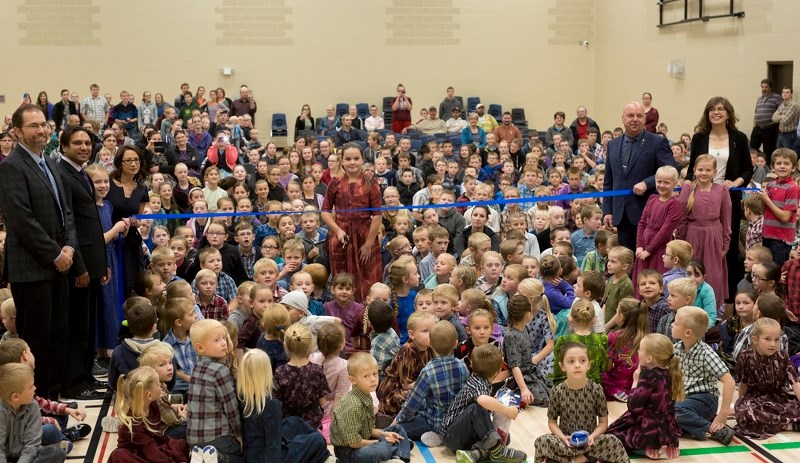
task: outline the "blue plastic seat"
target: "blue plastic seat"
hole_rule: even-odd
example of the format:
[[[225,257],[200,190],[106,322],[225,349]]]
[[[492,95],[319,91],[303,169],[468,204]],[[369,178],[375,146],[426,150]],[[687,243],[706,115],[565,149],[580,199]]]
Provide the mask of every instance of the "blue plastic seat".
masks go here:
[[[288,136],[288,128],[285,113],[274,113],[272,116],[272,124],[271,137],[284,137]]]

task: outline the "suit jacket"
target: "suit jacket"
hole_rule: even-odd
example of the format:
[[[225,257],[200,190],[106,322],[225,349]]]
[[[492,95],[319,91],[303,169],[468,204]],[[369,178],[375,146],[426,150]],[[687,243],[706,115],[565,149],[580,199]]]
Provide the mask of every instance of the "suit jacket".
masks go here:
[[[608,143],[604,184],[604,191],[632,189],[635,184],[644,181],[648,188],[644,195],[629,195],[603,198],[603,215],[612,214],[614,225],[618,225],[624,213],[635,227],[641,216],[644,208],[650,195],[655,193],[655,173],[658,168],[665,165],[676,166],[668,141],[662,136],[644,131],[636,137],[637,141],[632,148],[632,155],[627,173],[623,173],[621,158],[622,143],[624,137],[617,137]]]
[[[58,165],[58,169],[64,188],[67,203],[72,210],[78,245],[73,260],[73,264],[69,272],[70,276],[76,277],[88,272],[89,277],[93,279],[103,277],[106,273],[107,266],[104,236],[94,196],[94,187],[89,186],[82,175],[74,167],[62,160]]]
[[[59,255],[63,246],[69,246],[78,251],[72,211],[66,201],[66,195],[55,163],[48,156],[43,157],[59,189],[60,209],[49,179],[24,148],[18,145],[0,165],[0,207],[4,213],[7,232],[4,272],[9,282],[14,283],[42,281],[54,279],[56,272],[54,261]]]
[[[57,130],[60,130],[64,122],[64,105],[63,101],[60,101],[54,105],[53,114],[52,118],[56,125]],[[80,115],[74,102],[68,100],[68,111],[69,115],[75,114],[76,115]]]

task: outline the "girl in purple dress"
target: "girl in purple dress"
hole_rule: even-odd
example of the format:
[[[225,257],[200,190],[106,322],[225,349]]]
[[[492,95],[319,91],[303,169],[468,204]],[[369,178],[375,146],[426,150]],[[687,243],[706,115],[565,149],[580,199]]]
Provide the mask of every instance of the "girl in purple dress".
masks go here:
[[[703,262],[708,270],[705,281],[713,288],[716,301],[724,301],[728,293],[728,273],[725,256],[729,249],[731,241],[731,201],[729,192],[721,185],[713,183],[717,163],[714,156],[706,154],[697,157],[694,167],[695,180],[690,188],[682,188],[679,200],[686,205],[687,215],[686,223],[678,228],[675,238],[684,240],[692,244],[694,251],[693,258]]]
[[[638,367],[639,363],[638,349],[641,341],[648,333],[648,305],[633,298],[624,298],[618,303],[615,323],[620,329],[608,333],[608,355],[610,370],[601,373],[603,389],[608,400],[616,399],[622,402],[626,402],[631,391],[634,374]]]
[[[661,334],[653,333],[644,337],[639,346],[638,356],[641,364],[634,375],[634,387],[628,399],[628,410],[609,426],[607,433],[616,436],[623,444],[627,452],[642,451],[651,459],[677,458],[679,454],[679,437],[681,433],[675,418],[675,401],[684,399],[683,378],[680,369],[679,360],[673,353],[673,345],[669,338]]]
[[[632,281],[638,281],[638,275],[642,270],[650,268],[655,269],[662,274],[668,270],[664,265],[662,256],[666,251],[666,245],[672,238],[674,231],[678,226],[685,213],[684,207],[678,200],[674,190],[678,181],[678,172],[673,166],[661,166],[655,174],[655,182],[658,195],[650,195],[638,224],[636,250],[635,254],[636,258],[633,269]],[[638,297],[638,289],[634,288],[636,296]]]

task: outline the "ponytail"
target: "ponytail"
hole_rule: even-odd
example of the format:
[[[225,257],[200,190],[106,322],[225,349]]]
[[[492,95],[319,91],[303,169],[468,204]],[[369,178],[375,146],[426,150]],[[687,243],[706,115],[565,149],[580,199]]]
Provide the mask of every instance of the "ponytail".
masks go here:
[[[680,367],[680,362],[677,356],[676,357],[673,353],[666,366],[669,371],[672,389],[671,391],[672,399],[676,401],[680,401],[684,400],[685,396],[683,377]]]

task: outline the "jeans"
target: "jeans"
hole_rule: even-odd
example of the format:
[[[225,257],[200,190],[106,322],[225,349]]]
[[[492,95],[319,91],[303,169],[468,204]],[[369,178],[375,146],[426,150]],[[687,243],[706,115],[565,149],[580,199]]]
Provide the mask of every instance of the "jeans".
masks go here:
[[[762,241],[763,246],[767,247],[772,253],[773,261],[780,267],[788,260],[791,249],[791,245],[787,244],[781,240],[779,240],[768,238],[763,238]]]
[[[409,439],[415,441],[419,441],[422,435],[427,432],[434,430],[428,423],[426,418],[421,415],[417,415],[407,421],[396,423],[403,427]]]
[[[43,415],[54,419],[58,424],[59,428],[51,424],[43,425],[42,432],[42,438],[41,445],[44,446],[56,444],[63,440],[67,440],[66,436],[63,435],[61,431],[67,428],[69,417],[69,415],[53,415],[45,414]]]
[[[330,455],[324,437],[300,418],[295,416],[290,416],[283,419],[281,423],[281,432],[283,441],[282,448],[282,463],[320,463],[325,461]]]
[[[495,446],[500,440],[488,411],[476,403],[473,403],[458,414],[448,428],[443,440],[444,445],[452,451],[461,450],[469,450],[475,448],[488,450]]]
[[[787,148],[792,149],[797,139],[797,135],[795,131],[789,132],[780,132],[778,138],[777,144],[777,148]]]
[[[676,421],[683,431],[690,435],[694,438],[700,440],[704,440],[712,421],[717,414],[718,404],[718,397],[710,393],[697,393],[688,396],[682,401],[675,403],[675,407]]]
[[[410,461],[410,443],[402,426],[394,425],[385,429],[385,431],[399,433],[404,439],[394,444],[388,442],[385,438],[380,438],[379,441],[366,447],[355,449],[350,447],[338,446],[334,446],[335,454],[340,463],[375,463],[395,458],[399,458],[405,461]]]

